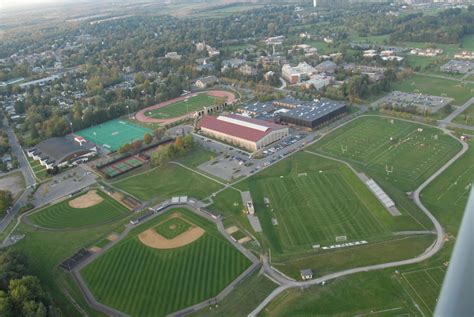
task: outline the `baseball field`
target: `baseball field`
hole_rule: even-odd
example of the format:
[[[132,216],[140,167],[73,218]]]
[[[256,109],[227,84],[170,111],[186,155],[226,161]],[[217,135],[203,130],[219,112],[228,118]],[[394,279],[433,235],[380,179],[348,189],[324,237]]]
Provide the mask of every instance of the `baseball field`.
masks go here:
[[[362,117],[336,130],[309,148],[312,150],[340,158],[349,162],[359,164],[363,167],[385,178],[403,191],[412,191],[461,149],[461,144],[450,136],[444,134],[441,130],[400,120],[377,117]]]
[[[114,220],[128,213],[128,209],[120,203],[99,190],[92,190],[88,192],[57,203],[51,206],[45,208],[27,217],[31,222],[36,225],[47,228],[59,229],[78,228],[94,225],[102,224],[106,222]]]
[[[132,230],[127,237],[90,264],[81,270],[81,274],[98,301],[113,307],[133,316],[162,316],[174,312],[215,296],[250,265],[250,261],[221,236],[213,224],[183,208],[171,210]],[[200,228],[204,233],[182,246],[174,248],[162,247],[164,244],[149,246],[143,241],[152,230],[159,235],[168,236],[161,243],[168,244],[181,237],[194,228]]]

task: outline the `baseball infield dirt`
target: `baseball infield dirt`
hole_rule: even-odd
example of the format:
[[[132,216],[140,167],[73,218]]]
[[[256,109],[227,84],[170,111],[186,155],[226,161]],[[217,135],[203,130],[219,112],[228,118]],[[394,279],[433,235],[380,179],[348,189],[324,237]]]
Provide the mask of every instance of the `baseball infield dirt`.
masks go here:
[[[195,241],[201,237],[206,231],[200,227],[193,225],[190,229],[186,231],[172,239],[167,239],[155,231],[153,227],[139,234],[139,240],[144,244],[149,247],[157,249],[172,249],[181,247],[189,244]],[[176,217],[176,215],[172,216],[166,220]]]
[[[103,198],[97,194],[96,190],[91,190],[86,194],[76,198],[69,201],[69,206],[73,208],[87,208],[100,204],[103,200]]]

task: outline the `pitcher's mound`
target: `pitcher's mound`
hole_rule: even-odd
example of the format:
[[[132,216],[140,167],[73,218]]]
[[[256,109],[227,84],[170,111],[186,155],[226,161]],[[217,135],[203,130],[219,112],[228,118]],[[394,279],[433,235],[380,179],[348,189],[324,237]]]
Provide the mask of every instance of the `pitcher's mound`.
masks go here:
[[[78,197],[69,201],[69,205],[70,207],[79,209],[82,208],[87,208],[100,204],[103,200],[103,198],[97,194],[96,190],[92,190],[88,192],[88,193]]]
[[[168,239],[159,234],[152,228],[149,229],[139,234],[139,240],[144,244],[149,247],[157,249],[172,249],[182,247],[191,243],[199,239],[206,231],[200,227],[194,225],[186,231],[171,239]]]

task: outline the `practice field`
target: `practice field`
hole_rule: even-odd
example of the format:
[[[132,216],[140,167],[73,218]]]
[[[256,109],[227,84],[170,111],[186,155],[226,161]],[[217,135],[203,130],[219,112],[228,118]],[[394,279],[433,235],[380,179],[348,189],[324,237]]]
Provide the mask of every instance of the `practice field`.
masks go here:
[[[353,121],[346,125],[332,132],[320,141],[313,145],[310,149],[341,158],[347,161],[359,164],[396,184],[398,188],[404,191],[409,191],[414,189],[439,168],[461,148],[461,144],[449,136],[444,134],[441,130],[405,121],[380,117],[364,117]],[[421,133],[416,129],[422,128]]]
[[[402,273],[402,282],[407,292],[412,298],[416,302],[420,305],[422,309],[433,315],[445,273],[445,268],[441,266],[439,267],[435,267]]]
[[[251,192],[255,207],[264,231],[275,251],[282,253],[289,253],[306,250],[311,251],[313,245],[328,245],[336,243],[336,237],[346,236],[348,241],[352,241],[386,236],[391,230],[395,220],[351,170],[343,164],[303,152],[300,152],[243,182],[237,186],[242,189],[247,185]],[[270,202],[268,208],[264,202],[264,198],[268,198]],[[274,225],[271,218],[276,218],[278,224]]]
[[[128,213],[127,208],[101,191],[97,191],[93,190],[85,194],[82,194],[60,202],[28,216],[31,222],[36,225],[47,228],[60,229],[75,228],[79,228],[88,226],[101,224],[118,218]]]
[[[204,93],[196,95],[192,96],[183,100],[172,103],[163,107],[145,112],[145,116],[157,119],[165,119],[183,116],[183,115],[197,111],[207,106],[216,105],[217,98]]]
[[[83,137],[88,141],[105,148],[111,151],[115,151],[125,144],[130,143],[136,140],[143,140],[145,134],[153,132],[149,129],[145,128],[120,119],[116,119],[76,132],[75,134]]]
[[[474,84],[473,84],[446,79],[433,77],[426,75],[414,75],[400,82],[395,83],[393,89],[396,90],[406,92],[417,92],[430,95],[450,97],[454,99],[453,104],[460,105],[466,102],[474,93]]]
[[[114,186],[124,191],[129,193],[139,199],[145,201],[155,198],[162,201],[173,196],[180,196],[185,195],[196,198],[201,199],[205,198],[223,186],[200,175],[190,171],[182,167],[173,164],[169,164],[163,168],[156,168],[146,172],[113,183]]]
[[[98,301],[122,311],[133,316],[162,316],[177,311],[215,296],[232,281],[249,267],[250,261],[221,236],[214,224],[193,214],[185,208],[172,210],[132,230],[127,237],[90,264],[81,270],[81,274]],[[204,235],[190,244],[176,249],[160,250],[146,246],[139,239],[140,233],[154,227],[168,217],[170,213],[177,213],[185,220],[205,230]]]

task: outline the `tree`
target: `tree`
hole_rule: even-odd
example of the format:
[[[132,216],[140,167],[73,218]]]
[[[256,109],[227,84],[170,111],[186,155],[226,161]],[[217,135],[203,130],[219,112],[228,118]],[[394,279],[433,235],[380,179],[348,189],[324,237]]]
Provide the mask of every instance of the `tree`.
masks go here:
[[[132,147],[132,145],[128,143],[120,147],[118,151],[120,154],[124,154],[131,151]]]
[[[140,150],[143,144],[144,143],[140,140],[136,140],[134,141],[133,141],[131,145],[134,151],[136,151]]]
[[[12,195],[10,191],[2,190],[0,190],[0,213],[4,213],[8,210],[7,209],[11,207],[13,203],[13,199]]]
[[[156,138],[159,140],[165,135],[165,131],[167,131],[163,128],[161,127],[156,129],[155,129],[154,133]]]
[[[150,144],[152,142],[153,138],[151,134],[149,133],[145,133],[144,138],[144,143],[146,144]]]
[[[184,149],[184,142],[182,137],[178,136],[175,141],[175,145],[177,150],[180,150]]]

